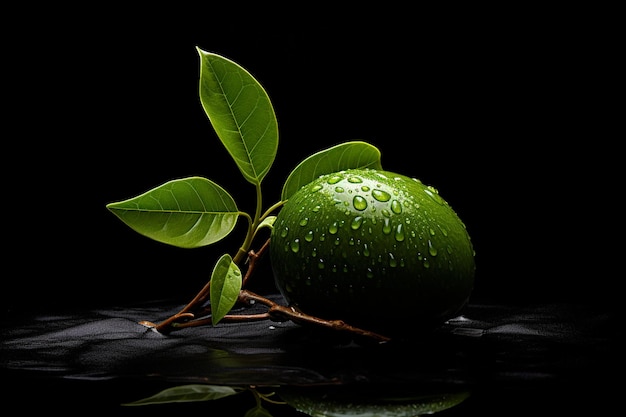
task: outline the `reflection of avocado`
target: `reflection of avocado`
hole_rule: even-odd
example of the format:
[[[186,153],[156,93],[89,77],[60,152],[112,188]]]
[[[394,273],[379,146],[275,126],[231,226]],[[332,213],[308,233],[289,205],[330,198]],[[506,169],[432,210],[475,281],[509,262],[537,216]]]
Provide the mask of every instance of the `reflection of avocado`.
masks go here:
[[[458,405],[468,397],[470,393],[463,391],[459,392],[441,391],[426,392],[422,389],[404,385],[396,386],[372,386],[351,385],[347,386],[301,387],[280,387],[279,394],[281,398],[297,410],[314,417],[414,417],[439,412]]]

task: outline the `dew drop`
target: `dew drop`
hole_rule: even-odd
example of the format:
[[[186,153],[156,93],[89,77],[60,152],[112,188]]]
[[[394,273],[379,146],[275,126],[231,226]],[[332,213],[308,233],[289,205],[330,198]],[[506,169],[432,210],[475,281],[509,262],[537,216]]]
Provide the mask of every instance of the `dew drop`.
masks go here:
[[[360,228],[363,222],[363,217],[359,216],[358,216],[354,218],[351,224],[351,228],[354,230],[356,230]]]
[[[443,199],[439,196],[438,192],[435,188],[431,186],[427,186],[424,190],[425,193],[432,199],[436,202],[441,205],[445,204],[444,203]]]
[[[343,193],[344,192],[344,188],[342,187],[337,186],[336,188],[335,186],[335,192],[339,193]]]
[[[318,211],[322,208],[318,205],[317,205],[311,209],[313,210],[311,211],[316,212],[320,212]]]
[[[391,209],[394,213],[399,214],[402,212],[402,208],[401,203],[397,200],[393,200],[391,203]]]
[[[434,236],[435,234],[435,230],[433,228],[429,228],[429,232],[431,236]]]
[[[325,268],[324,261],[325,260],[321,259],[319,260],[317,265],[318,269],[323,269]]]
[[[306,226],[308,223],[309,219],[307,218],[302,218],[299,223],[301,227],[302,226]]]
[[[348,177],[348,182],[353,183],[362,183],[362,179],[359,177],[355,176],[352,176]]]
[[[316,192],[322,189],[323,187],[321,185],[317,184],[311,187],[311,192]]]
[[[333,175],[335,176],[331,176],[327,181],[328,184],[335,184],[341,181],[342,177],[337,175]]]
[[[305,236],[305,240],[308,242],[311,242],[313,240],[314,236],[314,233],[311,229],[310,232],[309,230]]]
[[[385,218],[384,220],[383,229],[382,229],[384,234],[390,234],[391,232],[391,227],[390,222],[388,218]]]
[[[336,234],[338,231],[338,226],[337,222],[333,222],[330,226],[329,229],[329,233],[332,234]]]
[[[281,230],[280,236],[283,238],[285,238],[287,236],[289,229],[290,228],[286,227],[285,228]]]
[[[292,251],[292,252],[296,253],[299,252],[300,246],[300,240],[297,238],[292,241],[290,246]]]
[[[367,257],[370,255],[370,251],[368,246],[369,245],[365,244],[363,246],[363,255]]]
[[[370,189],[370,187],[366,186],[361,186],[361,190],[365,192],[369,191]]]
[[[361,196],[356,195],[353,200],[353,204],[354,208],[360,211],[366,210],[367,206],[367,201]]]
[[[404,241],[405,237],[405,235],[402,224],[399,224],[396,229],[395,237],[396,241],[400,242]]]
[[[391,214],[389,210],[385,209],[381,210],[381,213],[386,217],[390,217]]]
[[[390,200],[391,196],[390,194],[382,190],[378,189],[374,189],[372,192],[372,196],[378,201],[381,202],[386,202]]]
[[[396,267],[397,265],[397,261],[392,253],[390,253],[388,254],[389,258],[389,266],[392,267]]]
[[[371,268],[367,268],[366,273],[366,277],[371,279],[372,278],[374,277],[374,274]]]
[[[437,256],[437,250],[433,245],[431,241],[432,240],[428,240],[428,245],[429,249],[428,249],[431,256]]]

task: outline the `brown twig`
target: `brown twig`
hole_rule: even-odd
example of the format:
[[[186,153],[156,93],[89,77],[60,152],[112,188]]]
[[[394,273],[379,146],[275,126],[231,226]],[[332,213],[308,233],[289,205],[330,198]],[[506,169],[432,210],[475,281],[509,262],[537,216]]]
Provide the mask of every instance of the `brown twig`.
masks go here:
[[[269,319],[275,321],[291,321],[298,324],[314,325],[334,330],[347,332],[371,338],[380,342],[386,342],[391,339],[383,335],[350,325],[341,320],[326,320],[307,314],[292,306],[281,305],[265,297],[259,295],[244,288],[254,271],[258,261],[268,248],[270,243],[269,237],[258,251],[249,251],[247,260],[248,268],[242,280],[242,285],[237,302],[250,305],[257,302],[269,308],[267,312],[255,314],[227,314],[222,318],[222,322],[244,322],[264,320]],[[181,310],[158,324],[145,321],[139,323],[163,333],[168,333],[174,330],[213,324],[210,315],[210,307],[202,308],[202,304],[206,301],[210,294],[210,280],[191,301]]]

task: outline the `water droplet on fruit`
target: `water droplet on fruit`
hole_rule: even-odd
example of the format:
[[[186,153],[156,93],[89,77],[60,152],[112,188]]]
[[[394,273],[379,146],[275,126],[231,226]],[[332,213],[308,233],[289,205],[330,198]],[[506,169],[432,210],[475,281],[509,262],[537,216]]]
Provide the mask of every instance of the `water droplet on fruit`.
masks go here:
[[[366,186],[361,186],[361,190],[365,192],[369,191],[370,189],[370,187]]]
[[[282,229],[280,235],[283,239],[284,238],[287,236],[289,229],[290,228],[286,227]]]
[[[398,242],[404,241],[405,237],[405,235],[402,224],[399,224],[396,229],[395,238]]]
[[[335,192],[339,193],[343,193],[344,192],[344,188],[338,186],[336,187],[335,188]]]
[[[428,240],[428,245],[429,249],[428,249],[431,256],[437,256],[437,250],[433,245],[431,240]]]
[[[372,196],[378,201],[382,202],[386,202],[390,200],[391,196],[390,194],[382,190],[376,189],[375,188],[372,192]]]
[[[439,196],[438,192],[435,188],[431,186],[427,186],[424,190],[425,193],[432,199],[436,202],[441,205],[445,204],[444,203],[443,199]]]
[[[302,226],[306,226],[308,222],[309,219],[307,218],[302,218],[299,223],[301,227]]]
[[[342,177],[337,175],[333,175],[335,176],[331,176],[327,181],[328,184],[335,184],[341,181]]]
[[[355,176],[351,176],[348,178],[348,182],[353,183],[361,183],[362,181],[363,180],[359,177]]]
[[[367,201],[361,196],[355,196],[353,200],[353,205],[356,210],[362,211],[366,209],[367,207]]]
[[[324,261],[323,259],[319,259],[319,260],[317,265],[318,269],[323,269],[325,268]]]
[[[316,212],[320,212],[318,211],[322,208],[318,205],[317,205],[311,209],[313,210],[311,211]]]
[[[396,267],[397,265],[397,261],[392,253],[388,253],[389,259],[389,266],[392,267]]]
[[[337,222],[333,222],[330,226],[329,229],[329,233],[332,234],[336,234],[338,231],[338,226]]]
[[[321,185],[317,184],[311,187],[311,192],[316,192],[322,189],[323,187]]]
[[[359,216],[358,216],[354,218],[351,224],[351,228],[354,230],[356,230],[360,228],[363,222],[363,217]]]
[[[311,229],[310,232],[309,230],[305,236],[305,240],[308,242],[311,242],[313,240],[314,236],[314,233]]]
[[[384,234],[390,234],[391,232],[391,227],[390,222],[388,218],[385,218],[384,221],[383,227],[382,229]]]
[[[299,252],[300,246],[300,240],[297,238],[292,241],[290,246],[292,251],[295,253]]]
[[[397,200],[393,200],[391,203],[391,209],[394,213],[399,214],[402,212],[402,207],[399,201]]]
[[[368,246],[369,245],[365,244],[363,246],[363,255],[367,257],[370,255],[370,251]]]

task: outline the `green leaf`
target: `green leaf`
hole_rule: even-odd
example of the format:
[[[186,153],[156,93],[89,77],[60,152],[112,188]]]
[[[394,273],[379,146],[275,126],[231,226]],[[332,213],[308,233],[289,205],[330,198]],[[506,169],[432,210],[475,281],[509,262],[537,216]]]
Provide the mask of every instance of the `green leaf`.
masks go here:
[[[201,66],[200,71],[200,101],[215,131],[247,181],[258,186],[271,167],[276,155],[278,144],[278,125],[272,104],[265,90],[253,76],[243,68],[230,60],[216,54],[197,49],[200,55]]]
[[[270,229],[272,229],[277,216],[268,216],[258,225],[257,230],[257,231],[264,227],[266,227]]]
[[[214,400],[230,396],[243,391],[242,387],[238,389],[232,387],[212,385],[190,384],[166,389],[152,396],[133,402],[121,404],[125,406],[135,406],[181,402],[194,402]]]
[[[282,189],[281,199],[285,201],[303,186],[309,183],[321,175],[336,172],[347,169],[361,168],[382,169],[380,159],[381,155],[379,150],[372,145],[362,141],[352,141],[339,144],[311,155],[301,162],[289,175]]]
[[[234,200],[222,187],[207,179],[199,177],[191,177],[170,181],[136,197],[118,202],[109,203],[106,207],[126,224],[139,233],[157,241],[182,248],[193,248],[208,245],[224,238],[234,229],[239,213]]]
[[[239,295],[242,285],[242,275],[240,270],[236,263],[234,263],[230,255],[224,254],[217,262],[213,270],[211,277],[210,296],[212,320],[213,325],[216,325],[232,308],[235,304]]]

